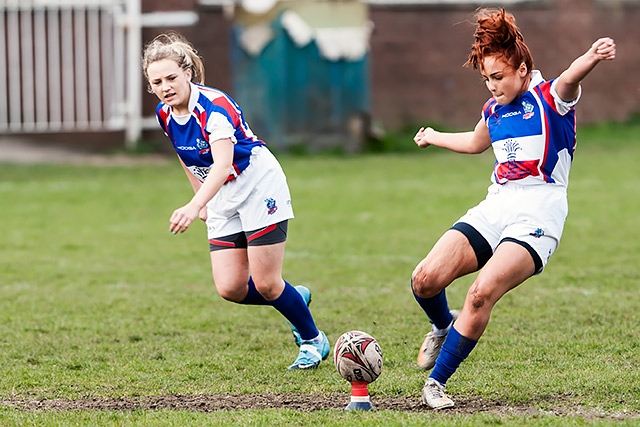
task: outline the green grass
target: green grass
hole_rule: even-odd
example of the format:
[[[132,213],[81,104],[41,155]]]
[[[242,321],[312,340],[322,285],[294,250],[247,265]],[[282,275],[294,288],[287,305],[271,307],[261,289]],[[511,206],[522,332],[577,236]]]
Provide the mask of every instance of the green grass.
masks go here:
[[[0,400],[126,398],[171,395],[276,393],[288,395],[315,394],[343,396],[348,402],[348,388],[329,360],[313,372],[287,372],[286,367],[297,354],[284,319],[271,308],[238,306],[221,300],[212,284],[204,226],[199,223],[182,236],[168,233],[168,215],[189,198],[190,189],[178,163],[129,167],[86,167],[43,165],[1,165],[0,171]],[[306,412],[283,409],[204,413],[184,411],[21,411],[6,407],[0,408],[0,424],[49,426],[210,425],[405,425],[426,424],[454,426],[497,425],[609,425],[618,414],[631,413],[636,417],[616,425],[637,423],[640,410],[640,301],[638,297],[640,242],[640,176],[637,161],[640,156],[639,126],[606,126],[581,129],[569,190],[570,212],[562,242],[545,271],[501,299],[477,348],[447,385],[454,399],[476,398],[545,411],[560,407],[582,416],[477,414],[453,415],[444,413],[383,411],[355,414],[327,410]],[[415,367],[415,353],[428,326],[408,287],[411,271],[447,227],[485,195],[493,160],[490,153],[469,157],[431,148],[402,154],[352,156],[280,157],[290,183],[297,218],[291,222],[284,271],[288,281],[309,286],[314,293],[312,312],[332,343],[345,331],[359,328],[376,336],[386,357],[382,376],[370,386],[371,398],[406,397],[417,400],[426,374]],[[452,306],[459,308],[473,276],[456,281],[447,291]]]

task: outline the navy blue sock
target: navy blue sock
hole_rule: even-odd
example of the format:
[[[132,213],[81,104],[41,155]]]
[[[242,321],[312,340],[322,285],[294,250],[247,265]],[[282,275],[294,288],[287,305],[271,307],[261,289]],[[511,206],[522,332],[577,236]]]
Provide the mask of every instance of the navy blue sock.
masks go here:
[[[451,323],[453,319],[448,304],[444,288],[439,294],[430,298],[420,298],[413,290],[413,284],[412,286],[412,291],[415,299],[431,321],[438,329],[446,329]]]
[[[309,340],[315,338],[319,335],[319,331],[316,326],[310,311],[305,301],[298,291],[291,285],[285,281],[285,287],[281,295],[270,304],[279,311],[291,324],[295,326],[303,340]]]
[[[452,376],[462,362],[466,359],[477,343],[477,341],[466,338],[459,333],[453,326],[448,333],[436,362],[435,366],[429,377],[433,378],[443,385],[445,385],[447,380]]]
[[[248,305],[271,305],[271,303],[262,296],[257,290],[253,281],[252,277],[250,275],[248,283],[248,292],[246,296],[243,300],[239,302],[239,304]]]

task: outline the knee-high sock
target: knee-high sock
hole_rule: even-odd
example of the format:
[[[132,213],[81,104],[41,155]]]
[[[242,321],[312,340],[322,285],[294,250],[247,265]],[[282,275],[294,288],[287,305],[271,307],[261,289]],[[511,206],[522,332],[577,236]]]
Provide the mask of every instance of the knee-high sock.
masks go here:
[[[439,329],[446,329],[452,322],[453,318],[450,312],[444,288],[440,293],[433,297],[429,298],[420,298],[413,290],[413,285],[412,290],[415,299],[433,324]]]
[[[281,295],[276,300],[271,301],[271,305],[281,313],[298,331],[303,340],[309,340],[315,338],[319,335],[319,331],[316,326],[315,322],[307,305],[300,293],[291,285],[285,281],[285,287]]]
[[[475,346],[477,341],[466,338],[459,334],[454,325],[448,333],[436,362],[435,366],[429,377],[433,378],[445,386],[448,379],[453,375],[460,365],[468,356]]]
[[[265,299],[257,290],[254,281],[250,275],[248,283],[248,292],[246,296],[243,300],[239,302],[239,304],[248,305],[271,305],[271,302]]]

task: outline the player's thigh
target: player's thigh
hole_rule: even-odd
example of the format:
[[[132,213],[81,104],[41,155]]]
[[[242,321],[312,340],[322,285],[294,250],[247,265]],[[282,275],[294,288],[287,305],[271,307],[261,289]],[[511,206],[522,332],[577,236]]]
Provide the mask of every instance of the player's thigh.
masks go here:
[[[416,266],[411,277],[414,284],[414,290],[420,297],[429,297],[434,295],[457,278],[476,271],[478,264],[476,254],[467,237],[458,230],[451,229],[446,231],[423,260]]]
[[[233,301],[240,301],[246,296],[249,276],[249,264],[246,248],[232,248],[228,249],[216,250],[210,252],[213,279],[218,293],[224,298]]]
[[[496,249],[493,255],[481,270],[469,291],[470,303],[477,306],[486,305],[491,307],[505,294],[522,283],[534,274],[535,270],[535,263],[529,250],[517,242],[507,241],[503,241]]]

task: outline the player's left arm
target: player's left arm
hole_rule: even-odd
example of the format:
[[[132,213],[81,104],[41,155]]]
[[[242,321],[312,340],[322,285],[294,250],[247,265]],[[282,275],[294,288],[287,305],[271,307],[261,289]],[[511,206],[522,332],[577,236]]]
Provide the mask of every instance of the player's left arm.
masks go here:
[[[585,77],[591,72],[600,61],[605,60],[614,60],[616,52],[616,47],[613,39],[606,37],[599,39],[582,55],[573,61],[571,65],[556,79],[555,86],[555,91],[562,100],[566,102],[570,102],[574,100],[579,96],[580,84]]]

